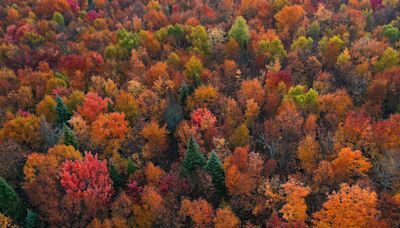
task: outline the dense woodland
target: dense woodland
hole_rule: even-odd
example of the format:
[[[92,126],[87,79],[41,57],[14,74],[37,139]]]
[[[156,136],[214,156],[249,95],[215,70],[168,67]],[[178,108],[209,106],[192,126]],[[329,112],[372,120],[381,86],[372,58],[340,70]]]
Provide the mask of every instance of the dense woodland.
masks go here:
[[[247,227],[400,227],[400,2],[395,0],[77,0],[0,0],[0,227],[90,227],[94,228],[157,227],[215,227],[220,228]]]

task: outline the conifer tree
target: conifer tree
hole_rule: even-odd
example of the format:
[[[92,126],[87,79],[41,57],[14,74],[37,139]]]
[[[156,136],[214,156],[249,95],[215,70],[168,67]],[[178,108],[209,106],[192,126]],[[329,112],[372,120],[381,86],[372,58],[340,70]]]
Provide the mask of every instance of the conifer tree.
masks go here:
[[[79,147],[79,143],[75,134],[72,129],[68,127],[68,126],[64,124],[63,130],[64,144],[68,146],[71,145],[75,147],[77,149]]]
[[[0,213],[3,213],[11,218],[16,221],[21,221],[25,218],[26,210],[22,202],[12,187],[1,177],[0,178]]]
[[[68,110],[65,104],[61,98],[62,97],[57,96],[56,100],[57,106],[56,105],[57,119],[57,123],[61,125],[65,123],[70,119],[72,115]]]
[[[95,5],[93,0],[88,0],[88,11],[95,10]]]
[[[223,195],[225,192],[225,175],[223,166],[220,160],[214,150],[211,154],[209,159],[205,167],[206,171],[211,175],[212,179],[212,181],[219,195]]]
[[[124,186],[124,180],[120,174],[119,174],[117,169],[116,169],[115,165],[114,165],[110,163],[108,166],[109,171],[111,179],[112,179],[114,188],[118,189]]]
[[[136,165],[134,163],[130,157],[127,162],[127,166],[126,171],[128,176],[128,178],[130,174],[134,173],[137,169]]]
[[[194,174],[197,169],[200,168],[204,167],[204,166],[206,162],[204,157],[200,150],[199,146],[193,137],[194,136],[191,136],[188,141],[186,154],[181,166],[181,173],[185,176],[191,175]]]

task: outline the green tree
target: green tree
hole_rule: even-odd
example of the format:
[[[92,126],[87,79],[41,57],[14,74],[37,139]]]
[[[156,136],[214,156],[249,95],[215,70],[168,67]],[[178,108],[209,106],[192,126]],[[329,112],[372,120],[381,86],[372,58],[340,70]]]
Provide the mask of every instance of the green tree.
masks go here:
[[[203,70],[203,66],[201,61],[196,56],[192,56],[189,60],[185,65],[185,70],[184,72],[187,77],[191,82],[194,87],[196,87],[200,85],[201,81],[201,74]]]
[[[22,202],[12,187],[1,177],[0,178],[0,212],[5,214],[10,217],[16,221],[20,221],[20,223],[24,219],[26,214],[26,210]]]
[[[383,71],[392,67],[399,65],[399,53],[391,47],[390,47],[386,49],[381,57],[374,65],[375,70],[379,72]]]
[[[88,0],[88,11],[95,10],[95,5],[93,1],[94,0]]]
[[[174,96],[170,96],[169,103],[167,108],[165,112],[165,119],[167,126],[169,132],[174,132],[176,129],[176,127],[182,119],[183,117],[182,109],[178,102],[176,100]]]
[[[383,26],[383,34],[387,39],[388,37],[389,41],[393,43],[397,41],[400,37],[400,32],[398,28],[396,27],[394,27],[390,24]]]
[[[305,87],[300,85],[296,85],[298,86],[292,87],[290,88],[287,95],[284,99],[289,99],[291,100],[303,110],[306,111],[317,111],[318,105],[318,93],[313,89],[312,88],[305,92]]]
[[[127,161],[127,166],[126,171],[128,176],[128,178],[130,174],[134,173],[137,169],[136,165],[134,163],[130,157]]]
[[[64,144],[68,146],[70,145],[74,146],[75,149],[78,149],[79,145],[78,139],[77,138],[73,130],[66,125],[64,124],[63,130]]]
[[[206,163],[206,161],[203,155],[200,151],[199,145],[197,143],[193,137],[194,136],[191,136],[188,141],[185,157],[181,165],[181,172],[184,176],[188,176],[194,174],[196,170],[203,167]]]
[[[206,164],[205,169],[211,175],[213,184],[217,190],[218,194],[222,196],[225,192],[225,174],[223,166],[220,160],[214,150],[211,154],[209,159]]]
[[[199,25],[191,28],[191,32],[187,35],[187,40],[192,44],[193,50],[199,52],[204,55],[208,54],[209,53],[210,43],[209,45],[208,35],[204,26]]]
[[[64,17],[61,13],[57,12],[54,12],[52,17],[52,21],[55,22],[58,26],[63,27],[65,25],[65,21]]]
[[[34,228],[38,227],[39,223],[38,225],[38,218],[37,214],[32,211],[28,209],[26,218],[25,219],[25,227],[28,228]]]
[[[230,38],[235,40],[242,49],[248,48],[247,47],[247,45],[250,40],[250,37],[249,28],[245,19],[241,16],[237,17],[234,23],[228,33],[229,37]]]
[[[57,106],[56,105],[57,119],[57,123],[61,125],[62,125],[68,121],[71,117],[73,115],[69,112],[67,107],[61,98],[62,97],[57,96],[56,100]]]
[[[112,179],[113,184],[114,188],[119,189],[123,187],[124,185],[124,179],[119,173],[117,169],[114,164],[109,163],[108,167],[111,179]]]

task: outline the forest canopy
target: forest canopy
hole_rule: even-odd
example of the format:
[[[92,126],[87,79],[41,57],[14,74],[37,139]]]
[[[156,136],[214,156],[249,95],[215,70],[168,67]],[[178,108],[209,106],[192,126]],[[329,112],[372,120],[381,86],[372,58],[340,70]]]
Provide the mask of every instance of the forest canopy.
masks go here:
[[[400,2],[396,0],[219,0],[1,0],[0,5],[0,227],[96,227],[201,227],[232,228],[247,227],[400,227]]]

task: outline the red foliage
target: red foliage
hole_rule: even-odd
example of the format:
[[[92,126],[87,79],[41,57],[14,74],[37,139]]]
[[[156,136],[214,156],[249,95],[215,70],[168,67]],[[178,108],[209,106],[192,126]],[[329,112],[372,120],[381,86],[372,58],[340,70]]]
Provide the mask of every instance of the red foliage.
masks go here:
[[[107,167],[106,159],[102,161],[98,160],[97,155],[93,156],[90,152],[86,152],[85,155],[84,160],[80,161],[71,161],[67,160],[61,165],[60,172],[60,181],[61,185],[67,193],[72,195],[77,198],[93,198],[103,203],[107,203],[110,201],[113,191],[112,184]]]

